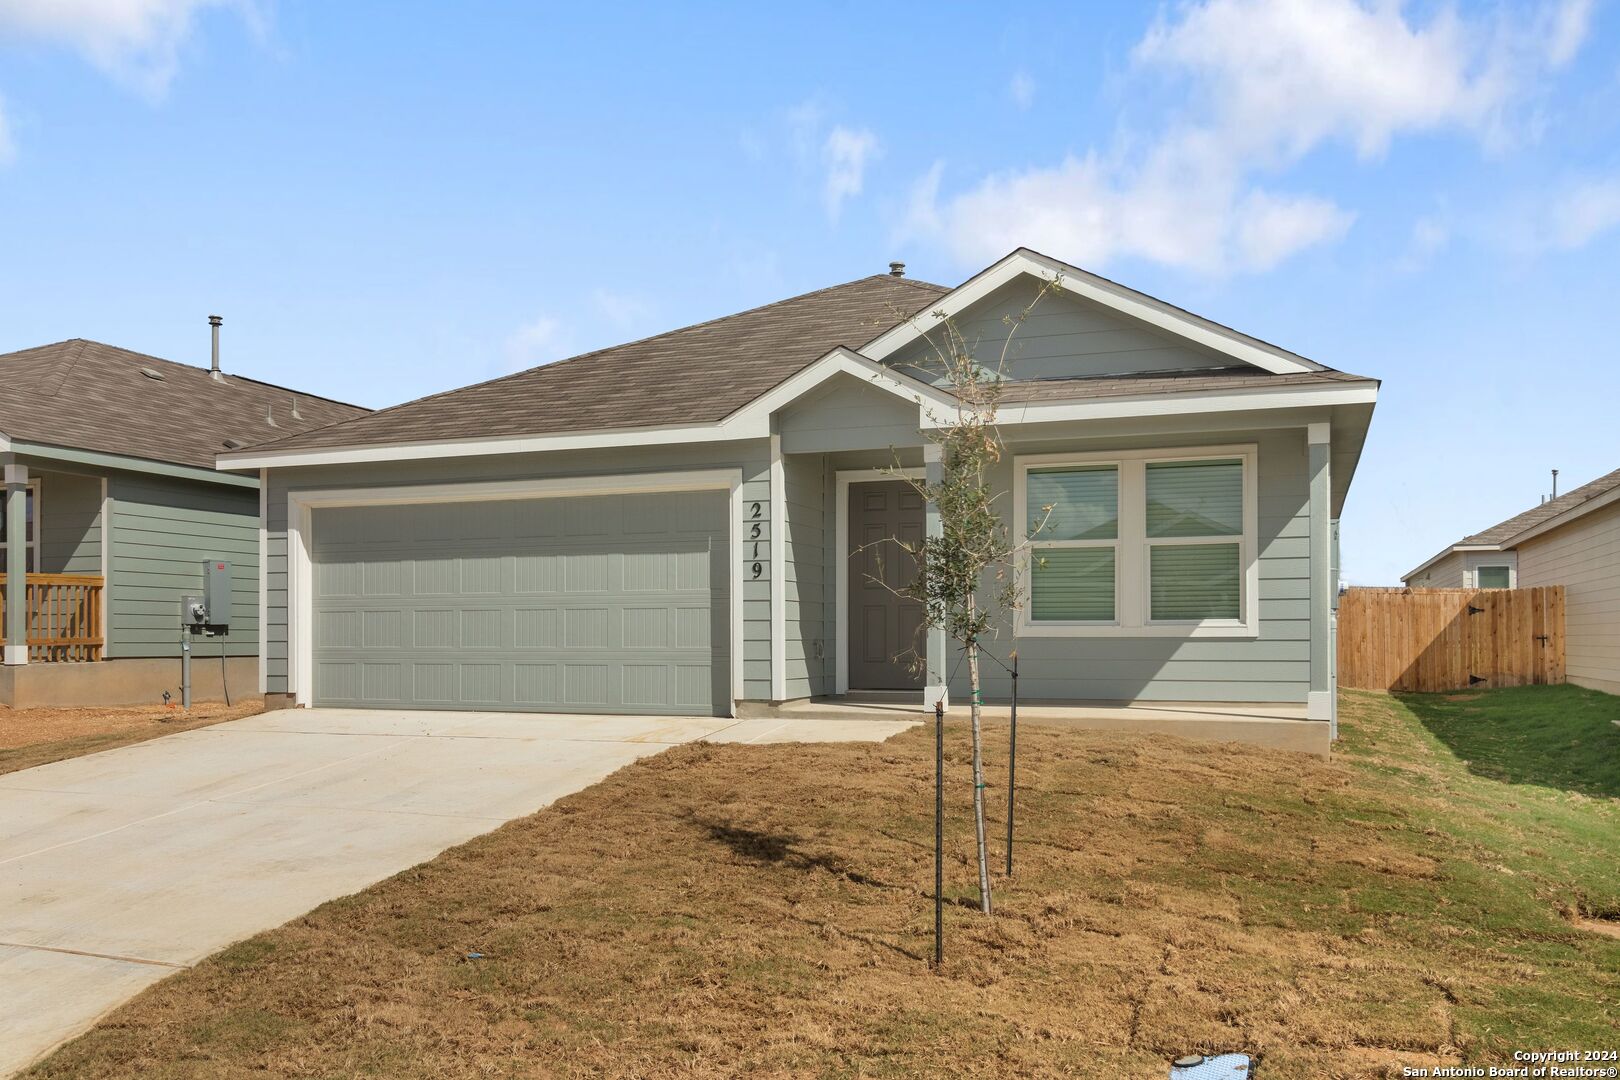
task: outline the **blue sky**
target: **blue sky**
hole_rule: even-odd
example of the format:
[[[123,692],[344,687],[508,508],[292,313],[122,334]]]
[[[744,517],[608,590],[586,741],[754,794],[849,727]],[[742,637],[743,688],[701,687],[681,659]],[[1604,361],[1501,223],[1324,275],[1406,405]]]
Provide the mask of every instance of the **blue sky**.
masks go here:
[[[1602,3],[1358,5],[1350,0],[1214,0],[1195,4],[977,5],[610,5],[211,3],[200,0],[0,0],[0,350],[82,335],[184,361],[207,362],[207,313],[222,313],[227,369],[376,407],[875,272],[897,257],[917,276],[951,285],[1023,242],[1332,365],[1385,380],[1383,395],[1345,516],[1345,570],[1351,582],[1386,584],[1448,542],[1536,503],[1556,466],[1564,489],[1620,466],[1620,12]]]

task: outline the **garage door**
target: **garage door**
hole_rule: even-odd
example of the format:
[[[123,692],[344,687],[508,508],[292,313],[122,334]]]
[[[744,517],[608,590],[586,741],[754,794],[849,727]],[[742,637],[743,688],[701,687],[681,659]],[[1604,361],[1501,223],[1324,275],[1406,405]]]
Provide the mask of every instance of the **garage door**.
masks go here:
[[[707,491],[440,504],[316,509],[312,520],[314,701],[319,706],[727,715],[731,709],[726,494]]]

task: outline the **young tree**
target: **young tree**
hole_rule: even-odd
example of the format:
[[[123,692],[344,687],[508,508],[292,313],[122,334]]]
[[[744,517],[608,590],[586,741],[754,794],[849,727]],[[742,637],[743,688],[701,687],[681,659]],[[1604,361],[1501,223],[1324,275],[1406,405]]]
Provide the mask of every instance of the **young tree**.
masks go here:
[[[957,399],[953,414],[932,417],[930,437],[942,450],[942,467],[938,480],[907,478],[922,497],[938,507],[939,533],[902,547],[916,563],[917,573],[904,593],[922,604],[926,627],[940,630],[961,647],[969,678],[974,808],[981,910],[990,914],[991,901],[984,807],[981,647],[1022,604],[1018,567],[1020,554],[998,509],[999,493],[991,488],[988,474],[1004,455],[997,420],[1005,370],[1017,332],[1047,294],[1061,289],[1061,277],[1045,282],[1025,308],[1003,318],[1004,338],[991,346],[992,363],[984,363],[985,342],[967,340],[954,320],[939,311],[916,317],[934,320],[923,336],[929,347],[924,369]],[[1033,509],[1045,519],[1052,507]]]

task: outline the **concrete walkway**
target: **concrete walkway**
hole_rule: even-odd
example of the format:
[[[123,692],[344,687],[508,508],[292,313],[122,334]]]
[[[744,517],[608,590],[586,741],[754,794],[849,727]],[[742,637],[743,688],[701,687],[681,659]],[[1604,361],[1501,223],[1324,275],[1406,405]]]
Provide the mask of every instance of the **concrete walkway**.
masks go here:
[[[0,1076],[9,1076],[152,983],[236,941],[294,918],[329,899],[346,895],[576,791],[642,756],[698,739],[720,742],[877,741],[912,726],[902,720],[671,718],[322,710],[278,711],[0,777]]]

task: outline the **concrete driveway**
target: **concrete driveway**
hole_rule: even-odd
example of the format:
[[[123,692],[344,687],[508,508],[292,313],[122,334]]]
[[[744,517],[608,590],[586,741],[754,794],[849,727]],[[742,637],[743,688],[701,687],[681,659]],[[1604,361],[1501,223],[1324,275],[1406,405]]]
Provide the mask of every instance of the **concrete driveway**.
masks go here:
[[[152,983],[236,941],[300,915],[330,898],[346,895],[575,791],[642,756],[693,740],[757,742],[881,740],[912,724],[865,720],[768,720],[315,710],[278,711],[0,777],[0,1076],[10,1075]]]

